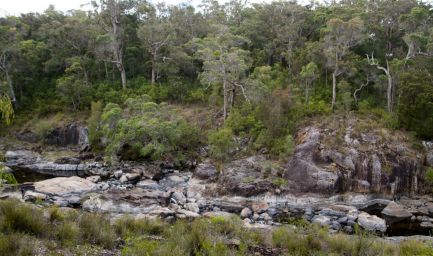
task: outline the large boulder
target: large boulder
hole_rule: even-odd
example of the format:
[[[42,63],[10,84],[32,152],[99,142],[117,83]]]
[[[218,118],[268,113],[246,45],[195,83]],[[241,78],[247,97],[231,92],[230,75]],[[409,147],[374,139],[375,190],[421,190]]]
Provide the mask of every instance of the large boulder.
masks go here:
[[[197,165],[196,169],[194,174],[197,178],[205,180],[214,181],[218,178],[218,172],[214,165],[208,162],[204,162],[206,163],[201,163]]]
[[[81,146],[89,144],[88,131],[86,127],[79,124],[72,123],[62,127],[57,127],[52,130],[45,136],[44,141],[45,143],[53,145],[65,146],[70,145],[81,145]]]
[[[391,224],[402,221],[408,219],[412,217],[412,213],[411,213],[402,206],[394,202],[390,202],[381,212],[387,223],[387,224]]]
[[[75,176],[70,177],[59,177],[36,182],[34,184],[35,191],[41,193],[49,195],[61,196],[65,197],[66,196],[70,196],[76,194],[82,194],[88,192],[93,191],[97,189],[97,185],[91,181]]]
[[[363,212],[361,212],[358,216],[358,224],[363,228],[369,231],[378,232],[384,233],[385,232],[387,228],[385,220],[382,219],[374,215],[371,215],[367,213]]]

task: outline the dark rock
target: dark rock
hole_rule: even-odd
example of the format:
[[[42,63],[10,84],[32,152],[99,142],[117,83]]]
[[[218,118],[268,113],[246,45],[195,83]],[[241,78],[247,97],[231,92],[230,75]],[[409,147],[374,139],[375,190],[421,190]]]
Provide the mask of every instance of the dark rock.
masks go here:
[[[205,180],[213,181],[217,179],[218,177],[218,172],[215,167],[215,166],[209,163],[202,163],[197,166],[194,174],[197,178]]]
[[[81,163],[81,160],[79,158],[71,157],[62,157],[57,159],[53,162],[56,164],[70,164],[77,165]]]
[[[381,212],[387,223],[387,224],[391,224],[402,221],[408,219],[412,217],[412,214],[408,211],[402,206],[394,202],[390,202]]]

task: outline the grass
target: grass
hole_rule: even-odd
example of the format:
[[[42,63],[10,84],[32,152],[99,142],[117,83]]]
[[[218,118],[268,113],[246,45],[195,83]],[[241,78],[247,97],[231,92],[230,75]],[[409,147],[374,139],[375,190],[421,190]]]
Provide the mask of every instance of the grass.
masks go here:
[[[12,200],[0,201],[0,256],[7,255],[34,255],[38,252],[42,251],[51,255],[100,255],[106,252],[128,256],[143,255],[153,255],[157,256],[176,255],[255,255],[257,248],[272,248],[279,255],[348,255],[352,256],[371,255],[433,255],[432,245],[418,241],[410,240],[397,244],[388,242],[371,234],[357,230],[356,235],[350,236],[342,233],[330,234],[327,229],[301,221],[294,221],[289,225],[273,230],[253,230],[245,228],[238,217],[224,218],[225,217],[203,218],[189,222],[184,220],[169,224],[160,220],[136,219],[131,216],[124,216],[112,222],[107,215],[87,213],[78,210],[57,208],[58,207],[41,208]]]

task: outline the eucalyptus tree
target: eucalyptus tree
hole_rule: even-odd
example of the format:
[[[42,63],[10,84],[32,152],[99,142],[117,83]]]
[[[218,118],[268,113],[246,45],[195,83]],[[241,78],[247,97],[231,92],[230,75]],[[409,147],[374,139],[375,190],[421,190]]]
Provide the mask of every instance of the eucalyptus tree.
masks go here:
[[[195,39],[194,42],[198,47],[196,55],[203,63],[203,71],[199,76],[201,83],[205,85],[216,85],[222,87],[223,99],[223,117],[226,121],[228,114],[230,105],[234,105],[234,99],[239,88],[244,97],[248,99],[246,95],[244,85],[242,80],[246,77],[246,71],[250,68],[249,57],[248,59],[249,52],[240,48],[248,42],[245,38],[231,34],[227,26],[221,25],[216,25],[213,32],[203,39]]]
[[[308,107],[309,103],[309,93],[310,87],[312,87],[319,74],[319,72],[317,64],[313,62],[311,62],[306,65],[302,67],[302,70],[300,74],[302,79],[304,80],[305,86],[304,84],[305,92],[305,101]]]
[[[151,57],[151,84],[154,85],[158,77],[158,67],[160,62],[165,62],[166,56],[160,56],[162,50],[169,44],[171,39],[173,38],[173,34],[171,30],[171,27],[168,21],[167,10],[165,5],[160,4],[155,7],[150,7],[150,10],[138,31],[138,35],[144,47]]]
[[[339,18],[333,18],[327,21],[326,34],[324,41],[324,52],[327,58],[328,64],[333,69],[332,78],[332,101],[331,105],[333,110],[335,105],[337,92],[337,77],[343,73],[344,73],[343,65],[344,57],[349,54],[349,49],[360,43],[364,37],[363,31],[364,27],[363,21],[359,17],[355,17],[347,21],[345,21]]]
[[[121,78],[122,88],[126,90],[127,83],[125,59],[124,55],[126,46],[125,44],[126,38],[126,23],[128,22],[127,17],[129,15],[139,15],[140,7],[142,5],[142,1],[138,0],[99,0],[99,2],[92,1],[95,11],[101,22],[100,23],[109,36],[112,56],[111,62],[115,64],[120,74]]]

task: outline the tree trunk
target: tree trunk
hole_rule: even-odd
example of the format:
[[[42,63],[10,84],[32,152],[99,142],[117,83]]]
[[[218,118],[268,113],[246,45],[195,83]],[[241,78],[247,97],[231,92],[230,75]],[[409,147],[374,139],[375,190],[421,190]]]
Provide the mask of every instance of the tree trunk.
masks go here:
[[[123,64],[121,69],[119,69],[121,74],[121,76],[122,88],[124,89],[128,88],[127,87],[126,72],[123,66]]]
[[[332,76],[332,100],[331,109],[334,110],[334,108],[336,100],[336,88],[337,84],[336,86],[337,72],[338,72],[337,68],[336,68],[333,73]]]
[[[109,79],[109,75],[107,63],[108,62],[104,61],[105,75],[106,81],[110,80]]]
[[[151,85],[154,85],[155,83],[155,79],[156,81],[155,76],[155,57],[152,57],[151,68]]]
[[[388,61],[386,61],[387,65],[387,69],[385,70],[384,70],[386,74],[388,79],[387,94],[387,109],[389,113],[393,112],[393,86],[392,77],[390,72],[389,65]]]
[[[305,84],[306,88],[305,95],[305,99],[307,106],[308,109],[309,101],[309,82],[306,82],[306,86]]]
[[[223,79],[223,102],[224,100],[223,107],[223,117],[224,123],[227,118],[228,99],[227,90],[227,83],[226,79],[225,74],[223,74],[224,78]]]

